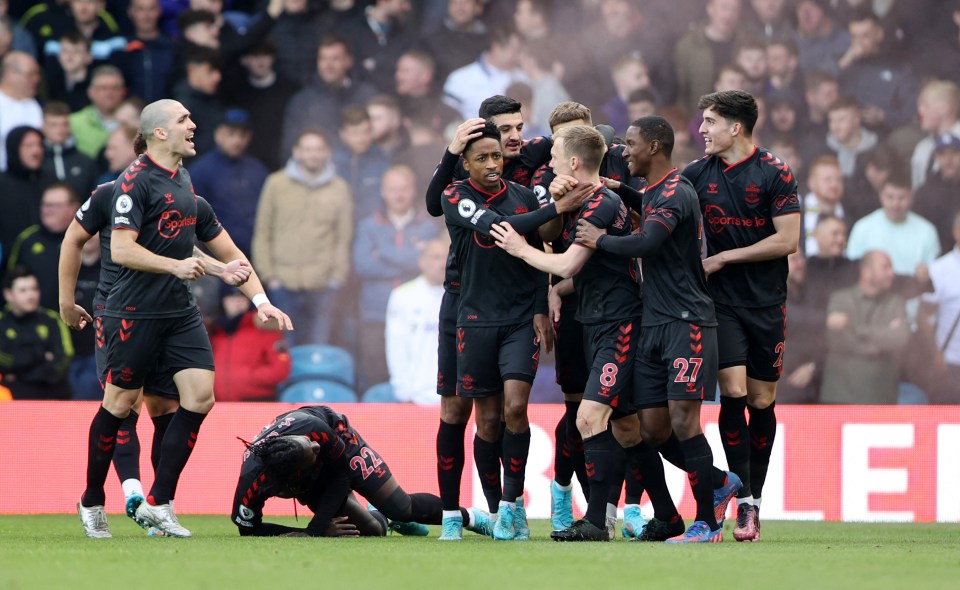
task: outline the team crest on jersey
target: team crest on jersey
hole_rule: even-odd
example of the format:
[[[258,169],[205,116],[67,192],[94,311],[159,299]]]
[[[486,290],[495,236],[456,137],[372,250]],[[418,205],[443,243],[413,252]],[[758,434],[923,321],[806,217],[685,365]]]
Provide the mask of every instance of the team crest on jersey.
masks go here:
[[[477,208],[476,204],[472,200],[466,199],[462,199],[458,204],[458,211],[462,218],[470,218],[476,212]]]
[[[759,204],[760,200],[760,196],[761,189],[754,183],[750,183],[746,188],[746,194],[744,198],[746,202],[751,205]]]
[[[127,213],[131,210],[133,205],[132,200],[130,196],[126,194],[122,194],[117,200],[116,207],[117,212],[123,214]]]

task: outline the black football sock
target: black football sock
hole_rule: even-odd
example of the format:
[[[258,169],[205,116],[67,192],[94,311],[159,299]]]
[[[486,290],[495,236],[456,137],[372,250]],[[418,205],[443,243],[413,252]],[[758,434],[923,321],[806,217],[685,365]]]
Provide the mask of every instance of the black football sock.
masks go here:
[[[139,461],[141,449],[136,427],[139,414],[131,410],[127,418],[123,419],[118,429],[116,437],[116,446],[113,457],[113,462],[121,483],[131,479],[140,480],[140,468]]]
[[[615,506],[619,505],[620,496],[625,482],[626,461],[625,452],[618,442],[614,439],[611,448],[611,452],[612,462],[611,467],[610,488],[607,498],[607,503]]]
[[[450,424],[441,420],[437,435],[436,447],[437,457],[437,472],[440,495],[444,510],[457,510],[460,505],[460,489],[465,460],[464,438],[467,424]]]
[[[516,433],[504,428],[503,442],[502,446],[504,470],[503,483],[503,499],[509,502],[514,502],[523,495],[526,465],[528,457],[531,438],[531,433],[529,429],[524,432]]]
[[[123,420],[115,416],[100,406],[90,426],[88,442],[88,461],[86,475],[86,489],[81,499],[83,506],[89,507],[104,504],[105,500],[104,486],[115,449],[116,434]]]
[[[686,473],[687,468],[679,440],[672,431],[670,437],[661,446],[657,447],[657,451],[669,462]],[[718,468],[713,467],[711,471],[711,477],[713,488],[716,489],[722,487],[726,482],[726,473]]]
[[[498,442],[485,441],[475,434],[473,446],[475,464],[480,479],[481,487],[491,513],[497,512],[502,493],[500,473],[500,459]]]
[[[506,464],[503,460],[503,443],[504,437],[506,430],[506,423],[501,420],[500,425],[499,435],[496,442],[497,446],[497,450],[498,456],[501,461],[501,465],[505,470]]]
[[[777,422],[775,412],[775,402],[763,410],[748,405],[748,411],[750,415],[749,429],[751,438],[751,444],[750,467],[752,495],[758,499],[762,496],[762,490],[765,482],[776,433]]]
[[[200,426],[207,415],[187,410],[181,406],[175,413],[163,439],[160,462],[157,471],[156,479],[150,491],[148,500],[154,505],[167,504],[174,498],[179,478],[189,458],[196,443]]]
[[[637,445],[625,449],[629,467],[638,471],[642,485],[646,490],[654,509],[654,516],[659,520],[670,523],[679,518],[679,514],[667,488],[661,459],[659,454],[644,441]]]
[[[609,430],[596,434],[583,440],[586,468],[591,494],[587,507],[585,518],[594,525],[603,530],[605,529],[606,506],[610,493],[610,488],[615,477],[613,472],[616,459],[614,455],[614,448],[617,444]]]
[[[566,422],[565,417],[561,417],[556,426],[555,431],[555,462],[554,466],[555,474],[554,479],[559,486],[570,486],[574,472],[574,468],[571,456],[571,450],[566,431]]]
[[[581,486],[585,499],[589,500],[589,483],[584,464],[583,439],[576,425],[576,417],[580,402],[565,402],[566,411],[564,416],[566,420],[566,429],[567,441],[571,451],[571,459],[574,471]]]
[[[625,505],[636,505],[640,504],[644,488],[642,479],[639,469],[630,466],[627,460],[626,451],[624,448],[623,453],[623,464],[625,495]]]
[[[747,404],[747,397],[734,398],[722,396],[718,424],[720,430],[723,447],[729,468],[733,472],[741,479],[743,485],[737,497],[744,498],[751,496],[750,461],[750,449],[748,439],[748,428],[745,412]]]
[[[163,439],[168,428],[175,414],[176,413],[170,413],[151,418],[154,426],[154,432],[152,441],[151,456],[151,461],[155,476],[159,465]]]
[[[713,489],[711,471],[713,464],[713,456],[705,435],[701,434],[680,442],[688,468],[688,478],[697,506],[697,513],[696,520],[706,522],[712,531],[719,528],[716,521],[713,504]]]

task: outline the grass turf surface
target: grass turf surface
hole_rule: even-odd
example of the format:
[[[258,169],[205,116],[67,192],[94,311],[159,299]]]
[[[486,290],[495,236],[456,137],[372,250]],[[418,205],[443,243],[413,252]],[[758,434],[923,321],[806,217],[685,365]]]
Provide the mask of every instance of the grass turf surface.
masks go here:
[[[110,514],[112,540],[85,539],[77,515],[0,516],[0,588],[7,590],[47,588],[176,588],[351,588],[491,590],[639,587],[644,588],[757,588],[768,590],[792,588],[899,589],[960,588],[960,525],[764,522],[763,542],[743,545],[732,541],[732,521],[726,521],[724,543],[687,546],[631,543],[555,543],[549,540],[549,522],[531,521],[533,540],[523,543],[497,542],[465,531],[462,543],[438,543],[438,526],[425,538],[392,536],[347,540],[296,538],[240,538],[226,516],[184,516],[181,522],[195,533],[192,539],[149,538],[125,516]],[[272,521],[296,525],[291,518],[277,518]]]

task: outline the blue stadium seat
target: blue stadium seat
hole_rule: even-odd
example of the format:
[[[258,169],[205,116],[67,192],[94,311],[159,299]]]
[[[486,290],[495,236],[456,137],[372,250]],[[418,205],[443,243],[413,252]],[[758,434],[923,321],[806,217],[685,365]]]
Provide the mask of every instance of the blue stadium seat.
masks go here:
[[[336,381],[351,388],[355,387],[355,363],[350,353],[345,349],[328,345],[299,345],[291,348],[289,352],[291,359],[291,370],[289,378],[291,383],[306,378],[316,378]]]
[[[287,403],[354,403],[358,401],[355,392],[348,387],[335,381],[319,379],[306,379],[296,382],[279,391],[279,401]]]
[[[396,399],[393,388],[389,382],[384,382],[370,387],[362,396],[362,401],[366,403],[395,403],[400,401]]]

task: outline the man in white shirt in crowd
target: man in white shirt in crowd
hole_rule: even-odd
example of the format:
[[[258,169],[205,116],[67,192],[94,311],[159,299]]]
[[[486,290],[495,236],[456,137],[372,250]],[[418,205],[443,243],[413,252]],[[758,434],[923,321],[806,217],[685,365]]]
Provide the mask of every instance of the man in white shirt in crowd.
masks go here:
[[[27,53],[13,50],[4,56],[0,65],[0,172],[5,171],[7,167],[7,160],[5,148],[7,134],[11,129],[21,126],[28,126],[39,129],[43,123],[42,110],[36,98],[37,88],[42,74],[35,59]]]
[[[953,236],[955,244],[952,249],[929,265],[930,278],[934,286],[934,292],[923,294],[922,299],[925,309],[936,312],[936,323],[935,342],[938,350],[936,388],[928,393],[931,403],[952,404],[960,404],[960,210],[953,218]]]

